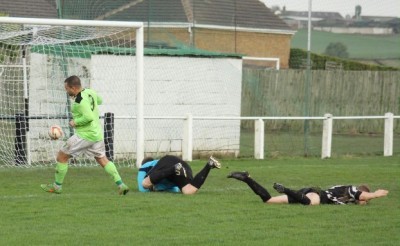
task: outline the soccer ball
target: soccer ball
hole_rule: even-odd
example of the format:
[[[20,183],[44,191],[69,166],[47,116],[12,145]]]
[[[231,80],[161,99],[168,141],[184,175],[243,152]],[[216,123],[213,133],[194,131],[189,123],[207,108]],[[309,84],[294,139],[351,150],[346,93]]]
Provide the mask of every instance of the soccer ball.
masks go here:
[[[63,132],[60,126],[56,125],[52,125],[54,126],[51,126],[48,133],[51,139],[56,140],[63,136]]]

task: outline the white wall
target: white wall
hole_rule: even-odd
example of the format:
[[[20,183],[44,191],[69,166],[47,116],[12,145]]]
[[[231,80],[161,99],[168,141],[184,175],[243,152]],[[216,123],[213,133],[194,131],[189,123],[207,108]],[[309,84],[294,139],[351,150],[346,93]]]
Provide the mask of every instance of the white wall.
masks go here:
[[[205,116],[240,116],[242,65],[241,59],[219,58],[164,57],[146,56],[144,60],[144,117],[183,117],[189,113],[194,117]],[[110,112],[115,113],[115,137],[114,141],[115,157],[131,159],[135,157],[136,143],[136,120],[131,118],[136,116],[136,78],[135,57],[108,55],[93,55],[90,60],[80,58],[69,59],[68,76],[75,74],[82,77],[85,85],[97,90],[103,98],[104,104],[100,107],[101,113]],[[48,62],[47,56],[36,54],[31,61],[32,67],[30,82],[30,108],[31,114],[52,114],[65,112],[64,73],[57,70],[63,69],[54,67],[54,62]],[[240,127],[240,120],[195,120],[193,124],[193,147],[195,152],[209,152],[238,153],[239,149]],[[180,154],[182,149],[183,119],[145,119],[145,154],[158,155],[169,153],[175,153]],[[64,128],[68,132],[67,122],[51,120],[37,125],[37,130],[31,130],[43,134],[50,123],[57,123],[64,124]],[[38,133],[31,140],[38,142]],[[42,142],[47,140],[42,136]]]
[[[241,59],[221,59],[178,57],[161,57],[145,56],[144,61],[144,117],[183,117],[189,113],[195,116],[240,116],[241,82]],[[132,57],[111,56],[98,55],[100,56],[92,56],[92,87],[98,91],[104,98],[105,104],[101,107],[102,112],[113,112],[116,117],[136,115],[136,85],[131,82],[136,80],[135,69],[136,60]],[[240,121],[194,121],[194,151],[208,151],[213,150],[229,152],[239,152]],[[183,120],[167,119],[145,119],[145,152],[154,154],[171,153],[180,153],[182,148]],[[135,149],[135,120],[115,120],[115,143],[116,152],[127,152],[132,153]]]

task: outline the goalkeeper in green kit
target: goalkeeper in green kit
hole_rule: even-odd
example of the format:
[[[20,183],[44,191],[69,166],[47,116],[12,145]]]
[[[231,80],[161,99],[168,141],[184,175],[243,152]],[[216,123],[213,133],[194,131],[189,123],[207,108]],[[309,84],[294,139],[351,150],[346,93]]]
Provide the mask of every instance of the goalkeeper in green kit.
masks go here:
[[[93,156],[96,160],[112,178],[118,187],[119,194],[124,195],[130,190],[123,182],[113,162],[108,159],[105,154],[105,145],[103,139],[103,133],[100,122],[98,105],[102,104],[102,99],[94,90],[83,88],[79,77],[75,76],[70,76],[65,80],[64,84],[66,92],[74,99],[71,109],[73,119],[68,124],[75,129],[75,134],[69,138],[65,144],[58,153],[57,158],[57,162],[55,176],[55,182],[51,184],[41,184],[42,189],[47,192],[59,194],[62,192],[62,185],[68,169],[68,160],[72,157],[76,157],[82,154],[87,154]]]

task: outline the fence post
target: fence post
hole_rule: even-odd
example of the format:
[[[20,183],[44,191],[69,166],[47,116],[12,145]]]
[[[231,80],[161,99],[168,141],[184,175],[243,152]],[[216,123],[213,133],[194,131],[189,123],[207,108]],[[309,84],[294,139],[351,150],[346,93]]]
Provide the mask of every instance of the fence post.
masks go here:
[[[192,161],[193,141],[193,118],[191,114],[187,114],[186,117],[184,124],[183,140],[182,145],[182,159],[186,161]]]
[[[393,128],[394,116],[393,118],[394,114],[389,112],[385,114],[385,122],[384,127],[385,125],[384,134],[384,156],[392,156],[393,154]]]
[[[26,118],[24,113],[17,113],[15,116],[15,127],[16,131],[15,140],[14,155],[15,161],[15,165],[22,165],[27,163],[26,145],[27,141],[27,125]]]
[[[264,121],[261,119],[259,119],[255,121],[255,131],[254,154],[254,158],[257,159],[264,159]]]
[[[108,112],[104,114],[104,140],[106,153],[106,157],[110,160],[113,161],[114,159],[114,149],[113,145],[114,139],[114,113],[112,113]]]
[[[323,127],[322,142],[322,146],[321,159],[330,158],[331,156],[332,133],[333,127],[333,121],[332,114],[325,114],[324,116],[325,118],[323,122]]]

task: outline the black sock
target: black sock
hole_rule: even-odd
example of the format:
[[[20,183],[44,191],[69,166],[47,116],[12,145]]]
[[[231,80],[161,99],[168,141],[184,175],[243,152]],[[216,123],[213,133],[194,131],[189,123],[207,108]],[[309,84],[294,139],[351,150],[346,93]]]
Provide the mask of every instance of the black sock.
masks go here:
[[[191,182],[192,185],[198,189],[202,186],[206,179],[211,169],[211,168],[207,163],[202,170],[198,173],[196,175],[192,181]]]
[[[268,201],[271,197],[271,196],[268,191],[254,180],[252,178],[248,177],[243,181],[243,182],[247,183],[249,187],[253,190],[253,192],[260,196],[263,202],[264,202]]]
[[[152,184],[156,184],[162,180],[163,179],[175,173],[175,168],[176,167],[172,166],[167,168],[156,170],[155,170],[149,174],[149,177]]]
[[[311,203],[310,199],[304,194],[300,192],[297,192],[287,188],[284,188],[284,192],[289,198],[290,201],[290,197],[291,198],[296,201],[304,205],[310,205]]]

